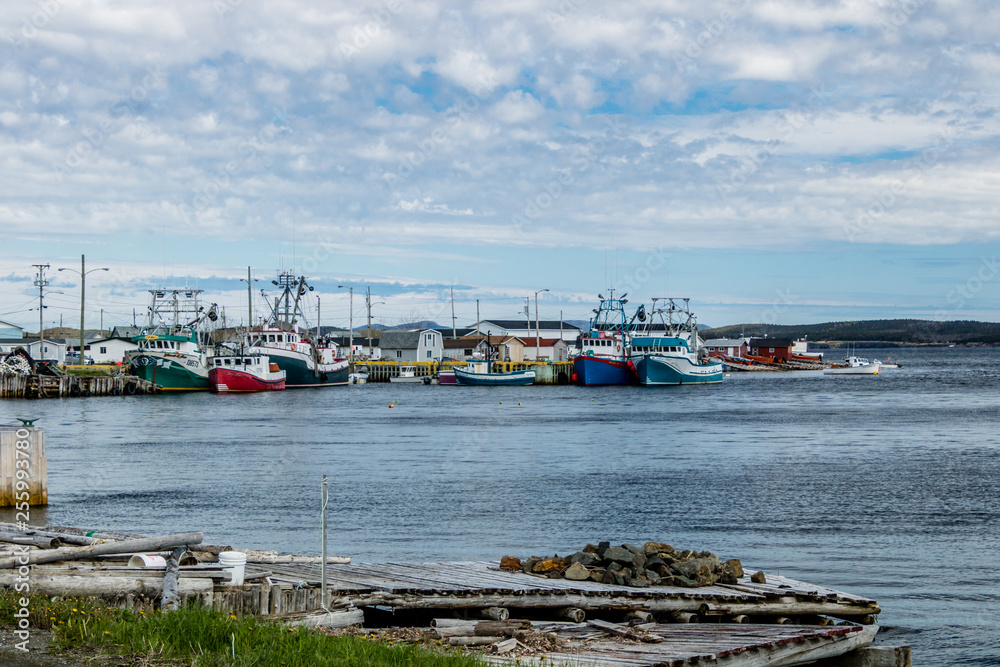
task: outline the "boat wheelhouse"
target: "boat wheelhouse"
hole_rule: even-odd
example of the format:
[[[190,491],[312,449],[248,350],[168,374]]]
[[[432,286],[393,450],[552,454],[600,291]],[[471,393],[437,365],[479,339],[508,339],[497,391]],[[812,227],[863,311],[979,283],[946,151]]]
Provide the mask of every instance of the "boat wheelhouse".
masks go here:
[[[667,298],[664,306],[658,308],[657,303],[660,299],[653,299],[650,321],[643,335],[632,335],[630,356],[639,384],[647,386],[716,383],[723,382],[723,363],[710,357],[707,349],[702,346],[698,332],[696,319],[689,309],[689,298]],[[659,324],[654,323],[654,319],[659,319]]]
[[[587,332],[579,337],[579,354],[574,357],[573,382],[584,385],[614,385],[631,384],[634,380],[634,375],[628,362],[630,341],[630,331],[635,320],[645,318],[645,313],[641,306],[630,322],[627,318],[624,307],[627,302],[626,293],[616,298],[612,289],[606,299],[603,294],[599,294],[600,302]]]

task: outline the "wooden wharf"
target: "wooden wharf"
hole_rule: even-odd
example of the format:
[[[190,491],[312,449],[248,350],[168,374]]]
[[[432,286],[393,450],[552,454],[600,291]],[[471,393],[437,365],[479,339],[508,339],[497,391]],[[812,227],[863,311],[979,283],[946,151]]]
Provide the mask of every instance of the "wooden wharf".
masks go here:
[[[55,398],[101,396],[126,396],[130,395],[159,393],[163,390],[157,385],[134,376],[120,375],[111,376],[103,375],[88,376],[76,375],[64,375],[60,376],[38,375],[1,374],[0,379],[0,398]]]
[[[352,363],[351,372],[362,371],[368,373],[368,382],[391,382],[390,378],[399,376],[402,367],[413,367],[416,377],[427,377],[436,378],[441,370],[466,367],[466,362],[439,361],[425,362],[385,361],[357,361]],[[569,361],[523,361],[521,362],[494,362],[495,372],[506,373],[523,370],[534,370],[536,374],[534,384],[551,385],[570,384],[573,371],[573,363]]]

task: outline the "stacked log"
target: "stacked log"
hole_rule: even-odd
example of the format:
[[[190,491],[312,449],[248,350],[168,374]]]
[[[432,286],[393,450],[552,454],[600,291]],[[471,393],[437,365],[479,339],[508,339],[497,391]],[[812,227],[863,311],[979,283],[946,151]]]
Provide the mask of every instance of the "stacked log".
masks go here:
[[[589,544],[581,550],[566,557],[555,556],[548,558],[533,556],[524,560],[507,555],[501,560],[500,569],[548,577],[579,581],[589,581],[637,587],[662,586],[675,586],[694,588],[718,583],[735,584],[744,573],[740,561],[733,559],[722,562],[716,554],[708,551],[679,550],[663,542],[647,542],[641,547],[629,544],[612,547],[608,541],[597,545]]]

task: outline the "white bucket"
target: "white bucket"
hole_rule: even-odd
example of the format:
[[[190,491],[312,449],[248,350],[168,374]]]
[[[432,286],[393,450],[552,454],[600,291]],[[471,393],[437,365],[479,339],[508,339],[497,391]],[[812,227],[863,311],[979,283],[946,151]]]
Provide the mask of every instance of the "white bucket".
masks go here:
[[[152,569],[164,569],[166,566],[166,562],[163,556],[159,555],[142,554],[132,555],[128,562],[128,567]]]
[[[245,565],[247,560],[246,553],[234,551],[219,552],[218,558],[218,562],[223,569],[231,573],[231,580],[228,585],[237,586],[242,586],[244,582]]]

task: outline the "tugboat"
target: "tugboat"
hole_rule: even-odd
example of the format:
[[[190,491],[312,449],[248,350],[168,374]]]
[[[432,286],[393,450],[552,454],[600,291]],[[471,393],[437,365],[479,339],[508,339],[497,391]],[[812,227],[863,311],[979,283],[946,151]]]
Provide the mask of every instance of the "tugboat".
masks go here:
[[[305,277],[296,277],[288,272],[282,272],[272,283],[282,289],[281,295],[277,298],[268,323],[262,327],[254,328],[247,332],[247,340],[252,349],[267,355],[286,375],[286,388],[293,388],[347,385],[349,380],[349,363],[347,358],[337,358],[337,348],[319,335],[318,326],[314,341],[306,336],[309,328],[299,329],[298,322],[307,323],[302,307],[302,298],[314,288],[307,283]]]
[[[667,306],[658,308],[656,303],[659,299],[654,298],[649,325],[644,335],[632,335],[631,358],[639,384],[646,386],[715,383],[723,382],[723,362],[710,359],[707,349],[701,346],[696,320],[689,308],[689,298],[667,298]],[[651,324],[658,315],[662,329]]]
[[[644,308],[640,306],[630,323],[626,317],[624,306],[627,302],[627,293],[616,299],[611,289],[608,299],[599,293],[600,303],[590,324],[589,331],[579,338],[580,352],[574,359],[572,381],[582,385],[623,385],[635,383],[635,375],[629,364],[630,331],[635,320],[644,321],[646,316]]]
[[[206,311],[199,303],[200,290],[150,290],[149,323],[139,334],[131,339],[139,347],[126,353],[124,363],[131,374],[160,386],[165,391],[205,391],[209,389],[207,354],[202,326],[206,320],[214,322],[217,318],[215,303]],[[184,319],[194,316],[192,320],[182,323]]]

